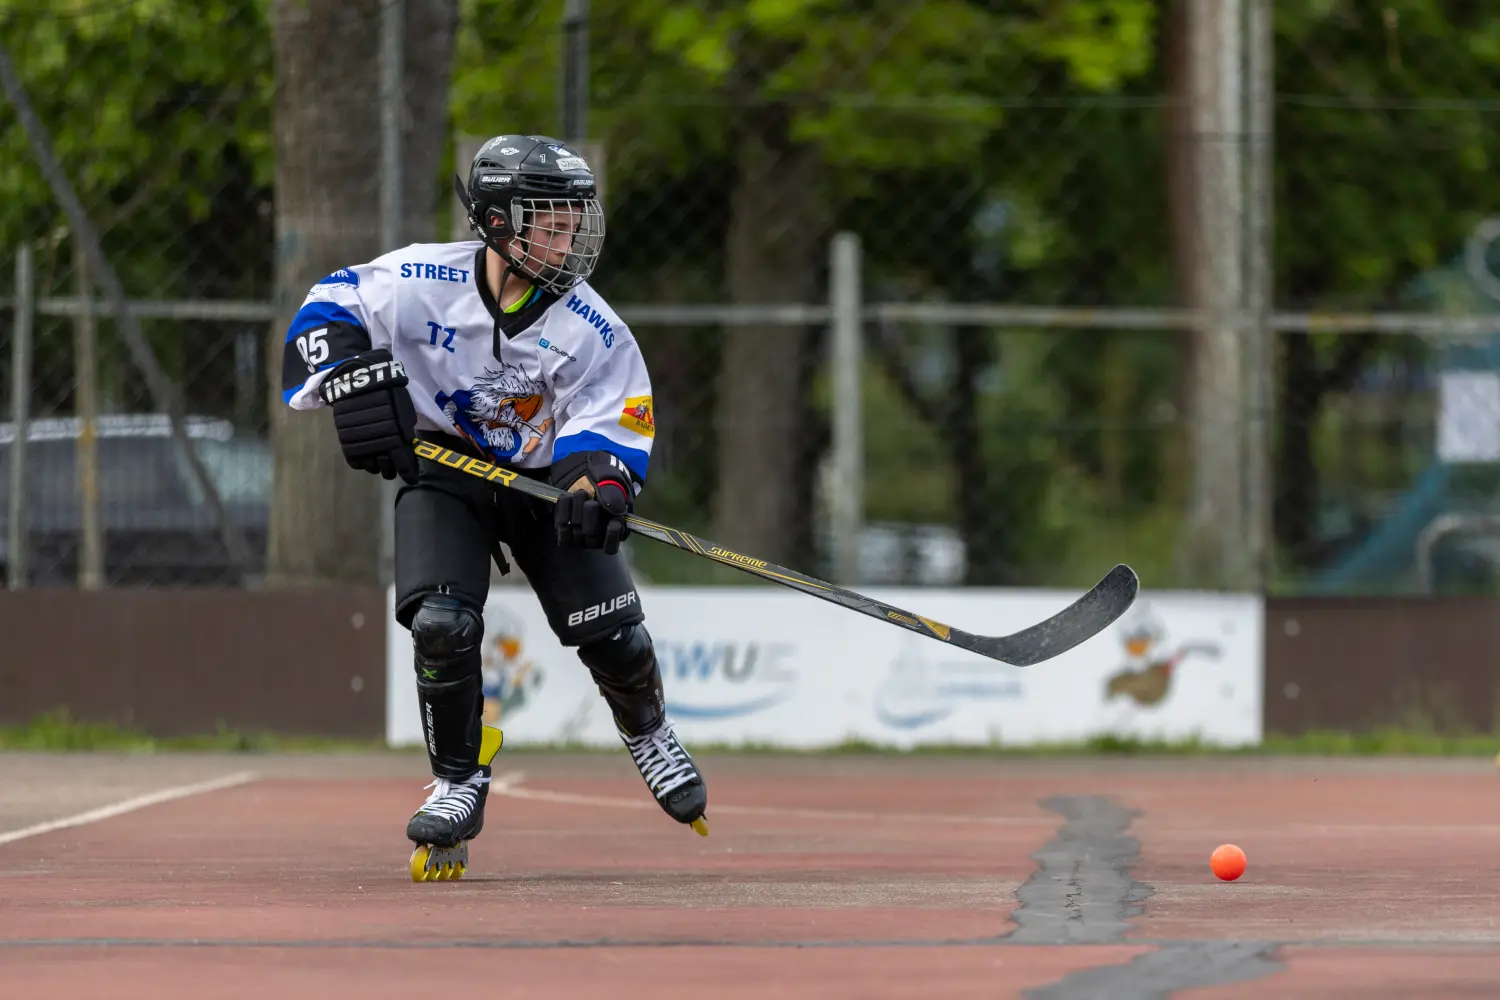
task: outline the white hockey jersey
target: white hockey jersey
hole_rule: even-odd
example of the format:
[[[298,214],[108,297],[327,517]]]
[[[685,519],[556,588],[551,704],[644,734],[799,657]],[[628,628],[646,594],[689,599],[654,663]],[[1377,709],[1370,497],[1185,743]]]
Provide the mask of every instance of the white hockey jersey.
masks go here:
[[[483,280],[483,243],[472,241],[442,244],[416,244],[327,276],[312,288],[287,330],[283,363],[283,400],[296,410],[325,405],[316,389],[329,369],[358,353],[385,346],[406,369],[419,429],[463,437],[489,460],[510,466],[537,468],[579,451],[605,450],[621,458],[640,481],[645,480],[655,427],[651,388],[643,358],[629,329],[586,281],[560,297],[532,293],[538,300],[509,315],[500,312]]]

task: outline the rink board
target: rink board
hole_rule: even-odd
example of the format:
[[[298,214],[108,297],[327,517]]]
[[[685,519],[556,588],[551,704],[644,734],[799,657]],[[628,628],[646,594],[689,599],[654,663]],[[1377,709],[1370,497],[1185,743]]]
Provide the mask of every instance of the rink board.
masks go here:
[[[661,662],[670,713],[686,741],[699,745],[819,748],[855,741],[898,748],[943,744],[1018,746],[1077,741],[1104,735],[1238,745],[1258,744],[1262,736],[1263,601],[1255,595],[1143,591],[1132,610],[1111,628],[1054,660],[1026,668],[1011,667],[806,596],[764,587],[645,587],[638,594]],[[493,589],[485,611],[484,669],[487,718],[504,729],[507,744],[618,746],[609,712],[575,652],[559,645],[528,589]],[[1068,591],[1005,589],[871,589],[869,595],[953,626],[987,634],[1012,633],[1054,613],[1078,596]],[[396,747],[421,744],[409,632],[388,620],[387,742]]]

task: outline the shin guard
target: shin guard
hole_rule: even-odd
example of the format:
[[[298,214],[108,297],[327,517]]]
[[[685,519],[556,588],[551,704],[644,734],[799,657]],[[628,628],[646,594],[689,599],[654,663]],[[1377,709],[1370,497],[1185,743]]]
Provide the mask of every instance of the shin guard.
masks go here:
[[[665,716],[665,709],[662,678],[650,636],[643,625],[626,625],[609,638],[578,647],[578,655],[589,670],[611,710],[617,724],[627,735],[638,735],[651,732],[660,726]]]
[[[421,722],[433,776],[457,782],[469,778],[479,767],[482,721],[481,643],[484,629],[479,613],[451,596],[436,594],[424,597],[411,622]]]

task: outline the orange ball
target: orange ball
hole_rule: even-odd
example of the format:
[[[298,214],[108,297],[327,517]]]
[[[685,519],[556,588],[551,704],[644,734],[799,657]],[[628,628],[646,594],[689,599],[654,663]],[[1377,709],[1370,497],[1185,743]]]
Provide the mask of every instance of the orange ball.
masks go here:
[[[1214,850],[1210,859],[1211,870],[1220,879],[1226,881],[1236,880],[1244,873],[1247,863],[1246,855],[1240,848],[1232,844],[1224,844]]]

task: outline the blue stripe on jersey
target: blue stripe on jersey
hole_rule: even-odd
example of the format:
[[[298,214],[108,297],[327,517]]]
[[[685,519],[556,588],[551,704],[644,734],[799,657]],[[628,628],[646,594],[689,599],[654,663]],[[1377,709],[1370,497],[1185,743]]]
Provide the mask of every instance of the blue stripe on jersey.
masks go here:
[[[552,456],[554,462],[566,456],[585,451],[605,451],[621,459],[633,475],[640,481],[645,481],[649,457],[648,451],[626,447],[594,431],[584,431],[560,437],[554,442]]]
[[[303,305],[292,320],[286,336],[286,342],[290,342],[299,334],[311,328],[337,322],[351,324],[364,330],[364,323],[344,306],[331,302],[317,301]]]
[[[282,396],[284,403],[290,404],[292,398],[305,387],[307,380],[305,379],[294,387],[283,391]],[[324,371],[332,368],[343,362],[341,361],[335,361],[326,363],[318,368],[318,371]]]

